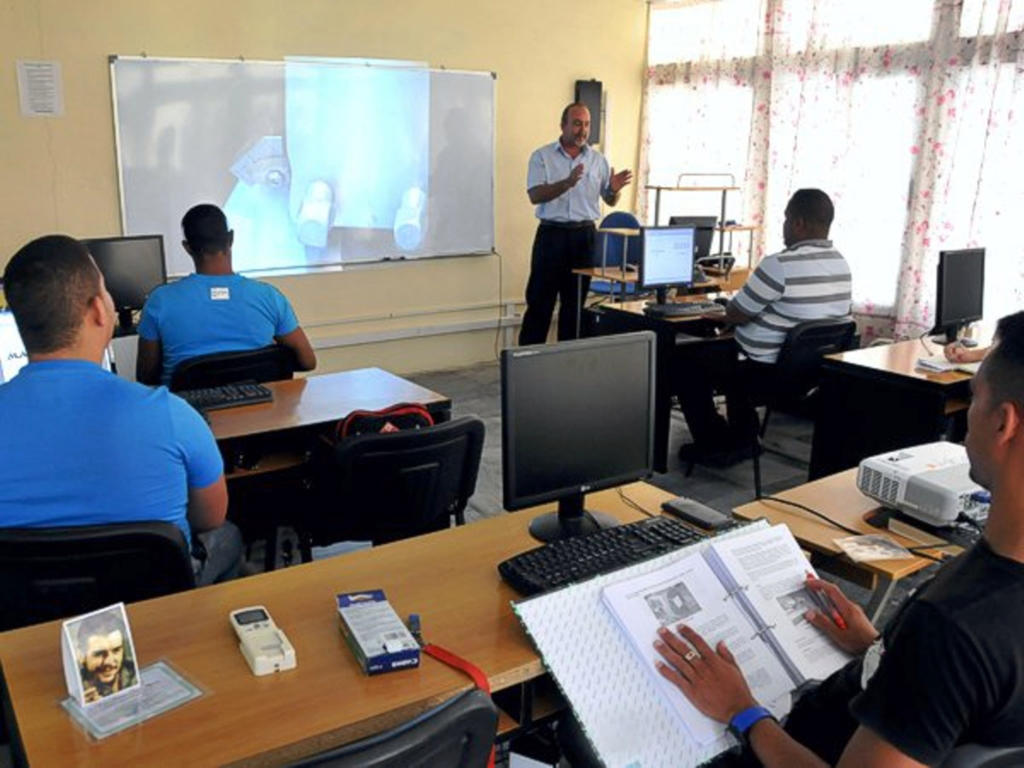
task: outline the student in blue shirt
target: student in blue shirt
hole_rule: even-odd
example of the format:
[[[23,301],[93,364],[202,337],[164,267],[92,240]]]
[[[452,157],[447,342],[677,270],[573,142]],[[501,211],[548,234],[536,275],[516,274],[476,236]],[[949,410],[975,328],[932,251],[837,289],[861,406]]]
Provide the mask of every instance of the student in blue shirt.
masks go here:
[[[599,197],[609,205],[617,204],[622,188],[630,183],[633,174],[627,169],[616,174],[603,156],[588,143],[591,116],[585,104],[573,103],[564,108],[561,119],[561,135],[556,142],[540,147],[531,154],[528,167],[527,191],[530,202],[535,205],[539,224],[533,245],[530,274],[526,290],[526,308],[519,336],[520,346],[545,342],[556,300],[560,303],[558,323],[558,340],[575,338],[578,288],[572,269],[590,266],[595,240],[595,220],[600,217]],[[584,295],[590,281],[585,280]]]
[[[195,561],[197,583],[207,584],[237,575],[242,549],[240,531],[225,520],[228,500],[221,457],[210,429],[196,411],[164,388],[150,389],[105,371],[100,363],[113,334],[116,313],[102,276],[83,243],[66,236],[52,235],[32,241],[16,253],[4,271],[4,290],[30,360],[10,382],[0,385],[0,421],[4,426],[4,450],[0,468],[0,527],[52,527],[160,520],[176,524],[190,543],[194,534],[205,547],[208,558]]]
[[[256,349],[278,342],[294,351],[298,370],[312,370],[316,365],[316,356],[287,299],[273,286],[235,274],[232,267],[233,231],[229,230],[224,212],[212,204],[199,204],[190,209],[182,219],[183,245],[195,262],[196,272],[176,282],[162,286],[153,291],[145,305],[140,323],[136,379],[145,384],[169,384],[174,370],[179,363],[190,358],[211,353]]]

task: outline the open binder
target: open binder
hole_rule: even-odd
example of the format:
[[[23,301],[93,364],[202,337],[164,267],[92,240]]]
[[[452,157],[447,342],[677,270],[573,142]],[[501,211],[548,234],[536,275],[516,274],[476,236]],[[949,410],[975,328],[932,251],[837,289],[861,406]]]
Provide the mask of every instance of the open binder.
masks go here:
[[[654,663],[658,656],[652,645],[658,628],[686,623],[703,636],[712,647],[723,639],[740,665],[755,697],[779,718],[789,710],[792,691],[810,679],[823,679],[850,659],[802,617],[816,605],[804,586],[805,575],[814,572],[787,527],[779,525],[709,544],[654,571],[606,586],[602,591],[602,601],[626,635],[650,675],[654,677],[659,691],[693,739],[703,745],[721,738],[726,728],[699,713],[678,689],[657,672]]]
[[[665,621],[673,627],[683,620],[714,642],[730,630],[734,637],[746,636],[752,660],[760,659],[771,674],[762,684],[751,687],[766,694],[760,701],[778,716],[790,710],[790,693],[802,679],[824,677],[848,659],[803,620],[796,596],[810,567],[787,528],[760,521],[690,547],[515,604],[515,610],[603,763],[611,768],[676,768],[699,765],[732,746],[735,740],[720,727],[697,712],[653,667],[655,630]],[[644,595],[669,589],[681,579],[701,610],[696,610],[682,591],[667,596],[660,618]],[[702,631],[712,616],[702,612],[718,604],[732,620],[731,628],[716,632]],[[724,638],[735,653],[733,640]]]

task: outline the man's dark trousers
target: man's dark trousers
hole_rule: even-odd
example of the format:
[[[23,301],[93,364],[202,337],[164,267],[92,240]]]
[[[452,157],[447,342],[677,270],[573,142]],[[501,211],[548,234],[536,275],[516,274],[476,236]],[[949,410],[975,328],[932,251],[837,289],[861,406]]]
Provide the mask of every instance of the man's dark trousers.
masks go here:
[[[591,266],[595,240],[595,229],[592,222],[561,223],[541,222],[535,237],[531,261],[531,271],[526,290],[527,309],[524,315],[519,337],[519,346],[545,343],[556,299],[560,302],[558,322],[558,340],[575,339],[578,313],[578,290],[585,296],[589,288],[589,278],[583,278],[582,289],[577,285],[577,276],[572,273],[572,269]]]

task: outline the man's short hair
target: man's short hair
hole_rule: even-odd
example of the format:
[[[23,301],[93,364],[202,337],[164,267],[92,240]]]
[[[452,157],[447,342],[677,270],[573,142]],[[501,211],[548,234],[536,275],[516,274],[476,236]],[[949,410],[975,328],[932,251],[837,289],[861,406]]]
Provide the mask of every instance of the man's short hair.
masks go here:
[[[116,631],[121,631],[123,641],[127,642],[124,624],[119,614],[115,612],[107,611],[87,617],[79,624],[76,637],[76,643],[80,653],[84,655],[87,651],[89,637],[96,636],[105,637]]]
[[[181,223],[184,237],[192,251],[193,255],[197,257],[208,254],[212,254],[225,250],[230,245],[231,237],[227,222],[226,216],[220,208],[212,204],[200,204],[191,208],[184,216]]]
[[[996,342],[987,355],[982,368],[982,374],[991,388],[993,403],[1012,402],[1024,410],[1024,310],[1001,318],[998,322],[995,335]]]
[[[100,273],[84,244],[67,235],[49,235],[34,240],[22,247],[9,262],[3,276],[4,292],[28,354],[53,352],[74,344],[89,302],[100,293]]]
[[[567,122],[570,111],[574,108],[583,108],[589,111],[589,107],[585,104],[581,102],[572,102],[565,107],[561,115],[560,125],[564,126]]]
[[[807,223],[816,224],[826,229],[831,226],[834,216],[834,208],[831,200],[827,194],[819,189],[807,188],[798,190],[793,194],[787,206],[787,210],[792,218],[802,219]]]

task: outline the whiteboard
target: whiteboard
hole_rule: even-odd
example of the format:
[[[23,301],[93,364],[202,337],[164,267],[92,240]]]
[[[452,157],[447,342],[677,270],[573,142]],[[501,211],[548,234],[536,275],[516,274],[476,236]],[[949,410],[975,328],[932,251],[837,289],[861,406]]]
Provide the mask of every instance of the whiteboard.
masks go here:
[[[110,57],[123,234],[163,234],[169,276],[192,272],[192,261],[181,246],[180,219],[189,207],[204,201],[222,206],[235,233],[234,266],[237,271],[281,270],[386,260],[487,253],[494,249],[494,171],[495,77],[490,73],[438,70],[417,66],[375,65],[342,60],[291,58],[280,62]]]

